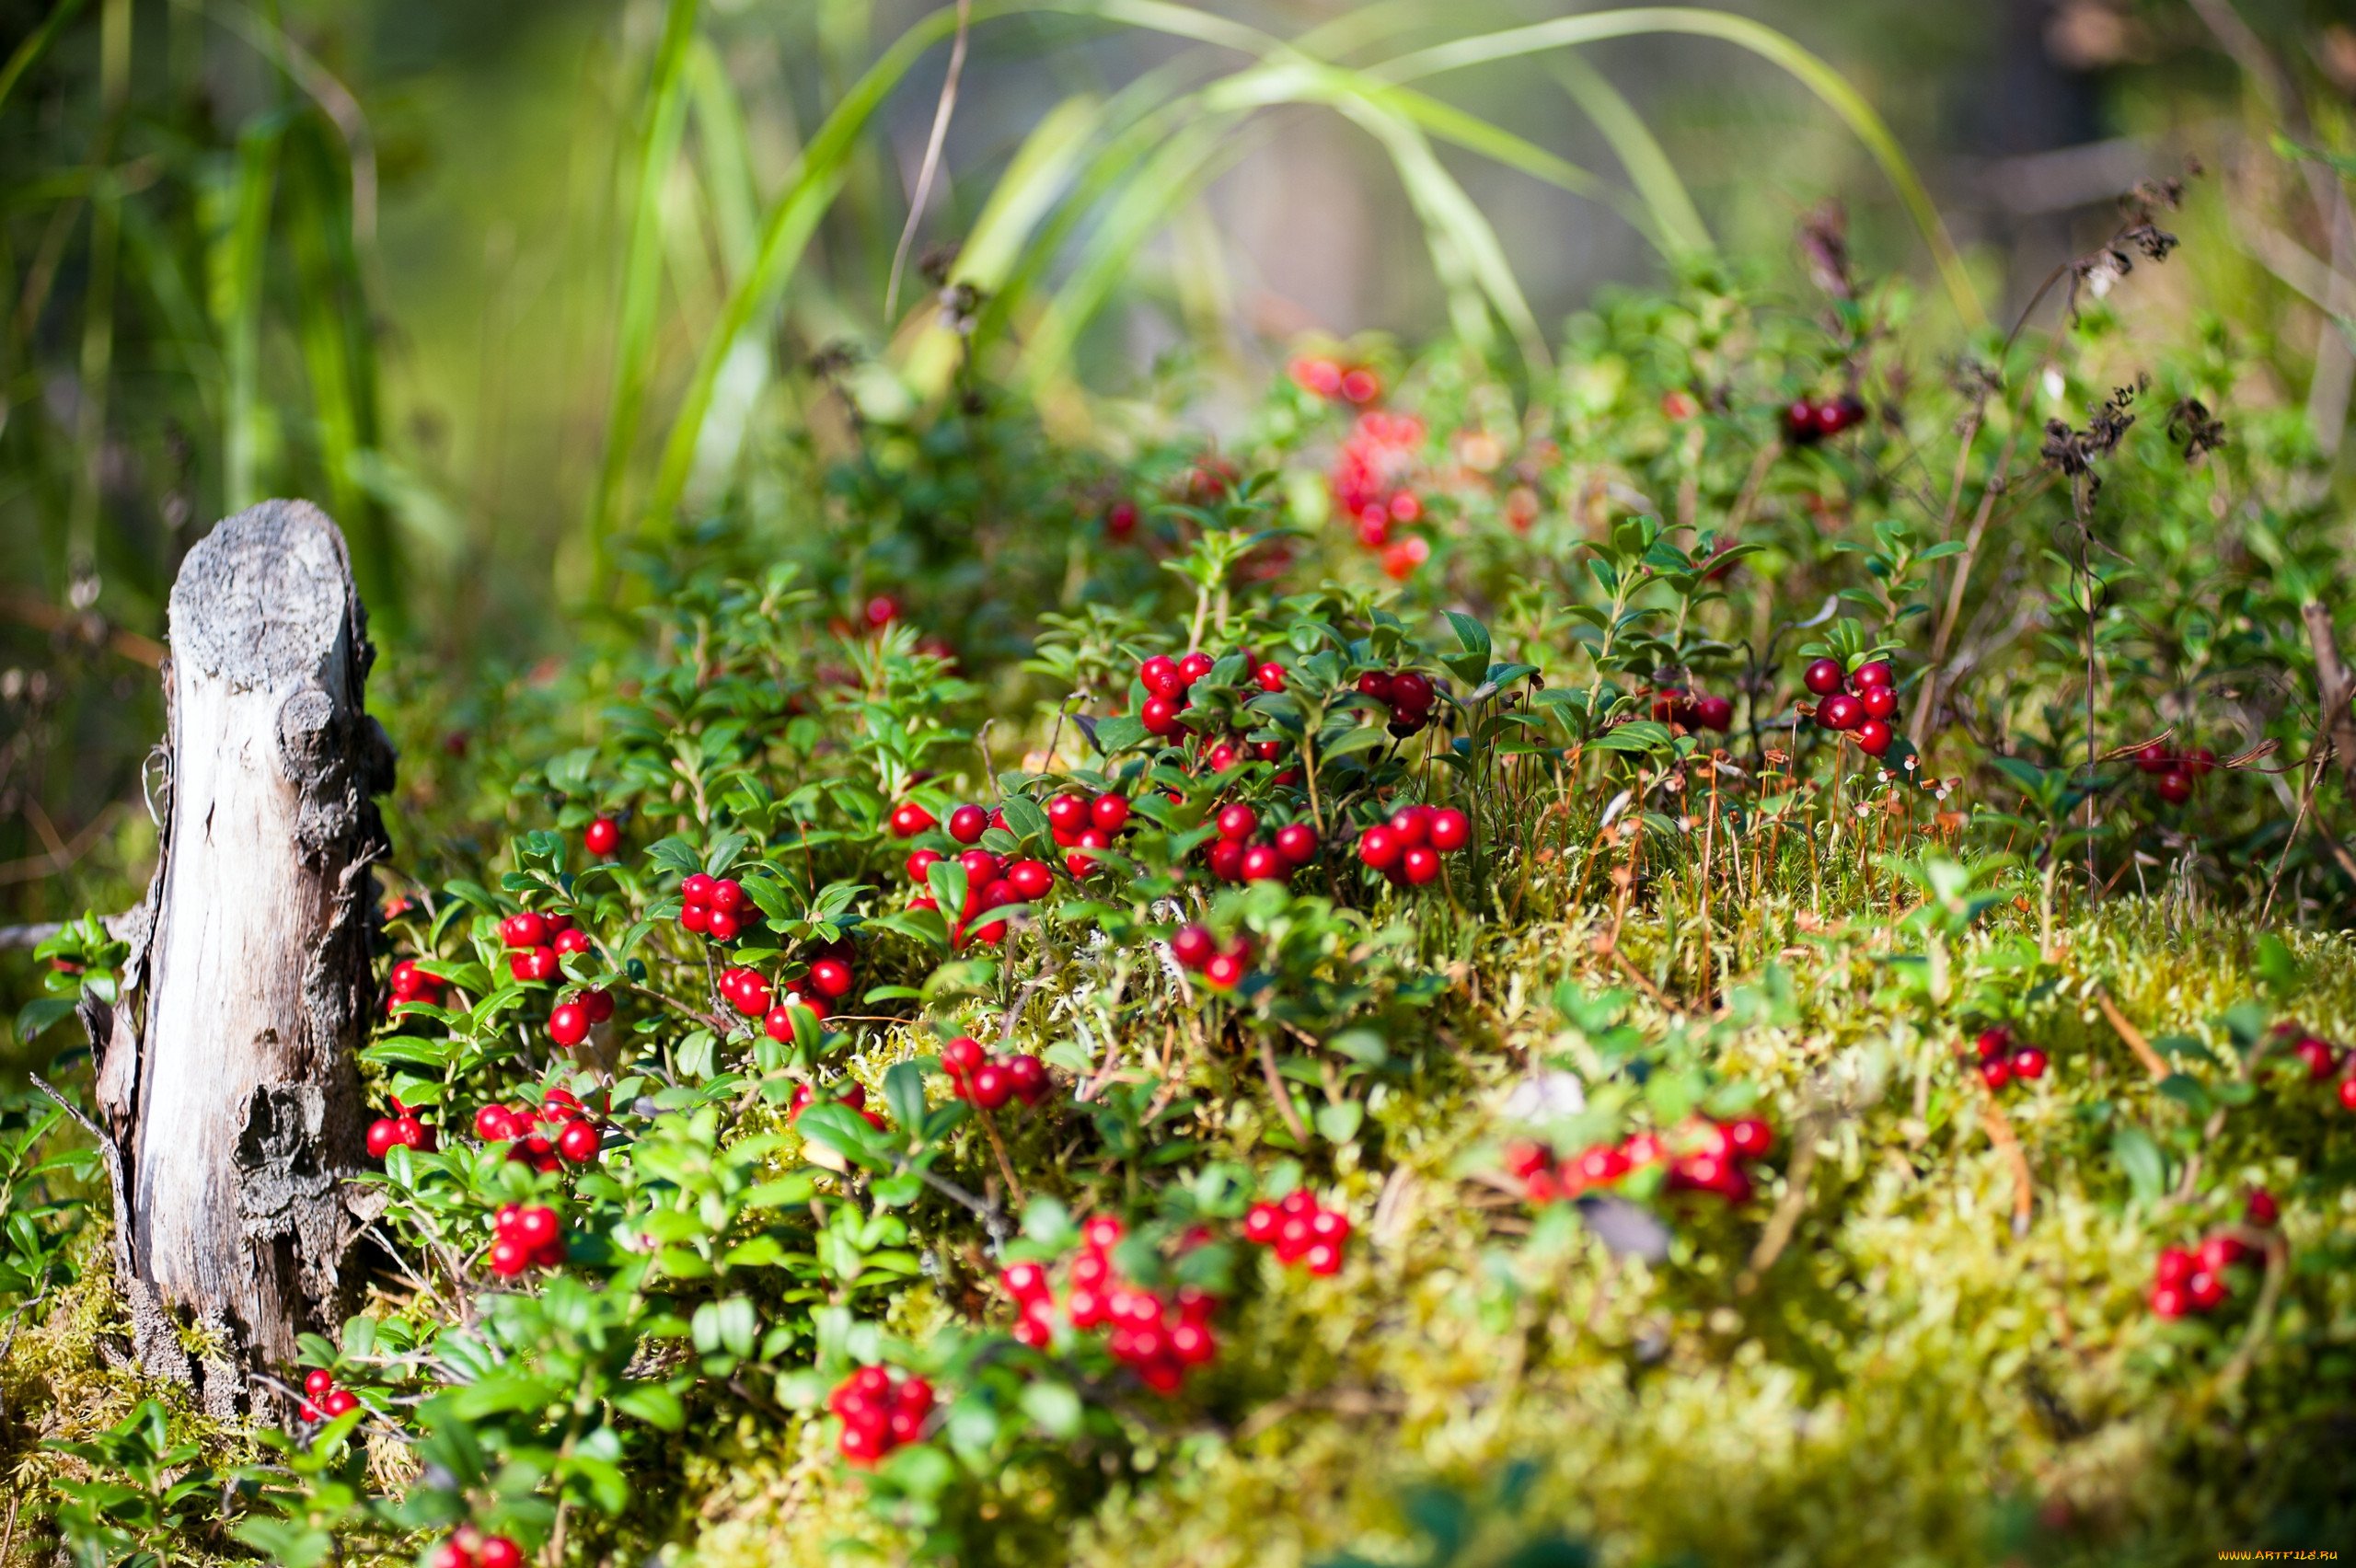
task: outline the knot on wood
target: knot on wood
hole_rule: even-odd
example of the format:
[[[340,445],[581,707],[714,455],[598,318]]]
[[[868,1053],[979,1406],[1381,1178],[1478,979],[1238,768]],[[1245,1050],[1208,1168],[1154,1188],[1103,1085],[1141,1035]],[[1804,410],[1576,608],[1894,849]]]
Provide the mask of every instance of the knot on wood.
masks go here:
[[[329,1169],[321,1156],[331,1141],[322,1136],[328,1115],[328,1096],[319,1085],[281,1081],[255,1087],[235,1154],[240,1218],[245,1235],[260,1249],[291,1239],[301,1264],[300,1293],[313,1302],[327,1302],[337,1294],[345,1226],[335,1190],[338,1173]]]

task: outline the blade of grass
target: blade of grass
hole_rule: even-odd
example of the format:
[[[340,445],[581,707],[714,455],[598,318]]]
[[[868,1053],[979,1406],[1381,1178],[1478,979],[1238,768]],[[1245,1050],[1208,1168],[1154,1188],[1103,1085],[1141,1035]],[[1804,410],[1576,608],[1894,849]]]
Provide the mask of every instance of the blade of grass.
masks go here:
[[[372,616],[397,634],[407,628],[407,615],[398,556],[383,510],[359,478],[360,455],[377,447],[375,348],[367,330],[371,314],[352,235],[352,190],[341,147],[316,117],[306,116],[291,129],[286,144],[286,228],[299,286],[295,293],[296,334],[308,377],[316,433],[334,515],[350,546],[355,582]]]
[[[1368,70],[1371,77],[1401,83],[1485,63],[1519,58],[1607,39],[1664,32],[1705,37],[1741,47],[1784,68],[1842,118],[1880,166],[1927,244],[1958,315],[1972,329],[1985,329],[1988,320],[1961,258],[1913,167],[1883,121],[1852,85],[1828,63],[1777,30],[1746,17],[1688,7],[1636,7],[1569,17],[1454,41],[1403,55]]]
[[[1681,178],[1641,116],[1604,75],[1576,52],[1549,55],[1547,67],[1603,136],[1649,210],[1661,236],[1675,248],[1689,253],[1708,254],[1715,246]]]
[[[262,283],[283,123],[279,114],[258,117],[239,136],[237,172],[212,243],[209,259],[211,307],[224,349],[225,377],[223,436],[224,506],[232,513],[262,500],[260,471],[262,451],[269,439],[269,414],[259,389]]]
[[[664,29],[653,64],[618,308],[612,388],[603,456],[587,514],[583,545],[591,597],[603,598],[609,572],[608,542],[618,525],[628,466],[636,446],[637,425],[653,370],[653,351],[663,271],[662,189],[677,155],[686,120],[685,67],[698,14],[698,0],[668,0]]]
[[[0,66],[0,107],[4,107],[16,86],[42,58],[80,10],[85,0],[59,0],[40,24],[26,36],[10,54],[5,66]]]
[[[1029,133],[998,179],[959,251],[955,276],[994,297],[1022,255],[1026,242],[1055,206],[1089,144],[1099,136],[1105,120],[1106,103],[1091,95],[1075,95],[1052,109]],[[904,376],[918,396],[936,396],[948,383],[961,352],[956,334],[930,315],[907,352]]]

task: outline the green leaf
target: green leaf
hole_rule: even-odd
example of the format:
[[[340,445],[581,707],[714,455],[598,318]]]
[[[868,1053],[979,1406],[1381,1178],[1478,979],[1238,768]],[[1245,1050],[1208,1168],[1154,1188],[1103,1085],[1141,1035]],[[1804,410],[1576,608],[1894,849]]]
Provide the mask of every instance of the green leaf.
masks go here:
[[[2166,1171],[2165,1156],[2150,1135],[2139,1126],[2124,1125],[2116,1130],[2112,1141],[2112,1155],[2132,1185],[2138,1201],[2147,1204],[2157,1203],[2165,1190]]]
[[[1057,1440],[1068,1440],[1077,1435],[1083,1412],[1082,1402],[1077,1391],[1066,1383],[1040,1379],[1026,1386],[1020,1398],[1021,1409],[1048,1435]]]
[[[676,1393],[662,1384],[639,1384],[628,1387],[615,1397],[613,1401],[617,1409],[664,1432],[676,1432],[683,1429],[686,1418],[684,1405]]]

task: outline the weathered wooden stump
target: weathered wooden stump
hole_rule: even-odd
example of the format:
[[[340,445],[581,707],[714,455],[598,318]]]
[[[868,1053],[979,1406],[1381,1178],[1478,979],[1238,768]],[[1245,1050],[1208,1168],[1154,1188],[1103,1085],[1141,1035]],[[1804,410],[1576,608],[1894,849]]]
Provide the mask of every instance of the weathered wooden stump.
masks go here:
[[[199,1383],[205,1406],[224,1414],[253,1401],[247,1375],[292,1362],[300,1331],[333,1332],[352,1294],[347,1259],[360,1227],[343,1181],[361,1165],[363,1104],[352,1055],[369,1026],[372,866],[387,849],[374,796],[390,787],[394,755],[363,702],[373,654],[343,537],[331,519],[306,502],[271,501],[224,521],[189,554],[169,599],[167,790],[157,871],[128,933],[133,950],[118,1006],[86,1018],[100,1048],[98,1090],[118,1195],[116,1265],[133,1309],[137,1355],[150,1371]],[[181,1324],[200,1330],[193,1361],[182,1347]]]

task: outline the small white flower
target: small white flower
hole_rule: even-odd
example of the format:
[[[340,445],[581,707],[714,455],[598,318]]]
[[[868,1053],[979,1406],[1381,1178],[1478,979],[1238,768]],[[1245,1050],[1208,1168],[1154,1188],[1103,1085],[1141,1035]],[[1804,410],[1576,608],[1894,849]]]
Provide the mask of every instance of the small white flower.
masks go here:
[[[1510,1119],[1525,1122],[1538,1122],[1581,1112],[1587,1107],[1583,1084],[1576,1076],[1560,1070],[1536,1073],[1518,1082],[1504,1104],[1504,1113]]]

